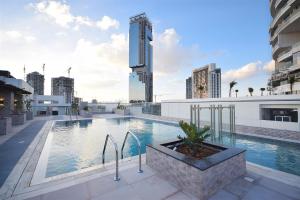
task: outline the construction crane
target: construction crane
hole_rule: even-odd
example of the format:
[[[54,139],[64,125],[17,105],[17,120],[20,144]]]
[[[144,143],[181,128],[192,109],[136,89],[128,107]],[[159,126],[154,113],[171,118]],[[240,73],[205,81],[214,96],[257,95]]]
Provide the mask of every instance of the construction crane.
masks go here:
[[[45,75],[45,64],[42,65],[43,75]]]
[[[70,79],[70,72],[72,68],[70,66],[67,71],[68,72],[68,76]]]
[[[26,71],[25,64],[23,69],[24,75],[24,79],[26,82]]]

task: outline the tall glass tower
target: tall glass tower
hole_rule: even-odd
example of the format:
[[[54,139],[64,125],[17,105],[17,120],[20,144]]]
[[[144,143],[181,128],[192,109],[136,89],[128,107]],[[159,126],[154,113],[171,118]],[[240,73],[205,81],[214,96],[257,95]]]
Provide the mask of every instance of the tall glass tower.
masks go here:
[[[151,43],[152,39],[152,24],[148,19],[145,13],[140,14],[130,18],[129,39],[129,66],[132,70],[129,76],[129,102],[133,103],[136,102],[152,102],[153,100],[153,48]]]

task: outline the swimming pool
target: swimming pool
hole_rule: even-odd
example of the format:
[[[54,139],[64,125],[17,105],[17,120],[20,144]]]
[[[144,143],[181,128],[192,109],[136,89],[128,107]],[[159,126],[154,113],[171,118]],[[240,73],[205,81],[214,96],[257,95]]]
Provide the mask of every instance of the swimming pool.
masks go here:
[[[120,149],[126,133],[129,130],[136,134],[142,145],[142,153],[145,153],[146,144],[159,143],[177,139],[177,135],[183,135],[182,131],[176,124],[150,120],[127,117],[128,118],[97,119],[70,121],[57,121],[53,126],[47,137],[38,165],[39,170],[45,178],[79,170],[101,164],[102,158],[102,151],[106,134],[112,134]],[[215,143],[247,149],[246,154],[246,160],[257,164],[300,176],[300,145],[286,142],[234,134],[223,133],[217,138],[210,138],[209,140]],[[134,139],[129,137],[125,146],[124,151],[125,157],[134,156],[138,154],[138,150]],[[106,162],[114,160],[114,150],[109,142],[106,152]]]

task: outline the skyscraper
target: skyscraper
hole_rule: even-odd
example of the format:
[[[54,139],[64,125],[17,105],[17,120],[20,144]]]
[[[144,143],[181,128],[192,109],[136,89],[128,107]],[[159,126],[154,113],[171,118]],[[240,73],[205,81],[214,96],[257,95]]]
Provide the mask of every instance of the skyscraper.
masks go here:
[[[272,46],[272,55],[275,62],[275,70],[271,76],[268,82],[272,92],[277,95],[284,94],[300,94],[300,1],[298,0],[291,1],[283,0],[270,0],[270,9],[273,19],[271,23],[269,31],[270,35],[270,43]]]
[[[216,64],[215,63],[211,63],[200,68],[194,69],[192,75],[192,98],[220,98],[221,96],[221,70],[220,68],[216,68]]]
[[[129,66],[132,70],[129,76],[129,101],[132,102],[153,102],[153,54],[152,56],[153,48],[151,43],[152,39],[152,25],[145,13],[140,14],[130,18],[129,39]]]
[[[34,94],[40,95],[44,95],[44,75],[41,74],[37,72],[32,72],[28,74],[27,74],[26,78],[26,82],[34,88]]]
[[[186,80],[186,99],[192,99],[192,78],[190,77],[189,76]]]
[[[65,98],[65,103],[72,103],[72,102],[74,99],[74,80],[73,78],[63,77],[59,77],[55,78],[52,78],[51,81],[51,94],[54,95],[64,96]]]

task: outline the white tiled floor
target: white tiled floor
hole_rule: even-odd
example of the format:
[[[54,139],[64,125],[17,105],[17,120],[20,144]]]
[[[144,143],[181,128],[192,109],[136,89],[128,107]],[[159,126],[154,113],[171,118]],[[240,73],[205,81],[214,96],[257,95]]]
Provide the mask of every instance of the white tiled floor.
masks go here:
[[[195,200],[197,198],[182,191],[171,183],[157,176],[156,172],[147,166],[143,166],[144,173],[137,173],[137,165],[132,165],[132,167],[120,171],[120,181],[117,182],[113,180],[114,175],[113,173],[105,176],[92,179],[72,186],[36,196],[28,199],[35,200],[66,200],[70,199],[75,200],[118,200],[122,199],[137,200]],[[246,175],[237,179],[232,183],[228,185],[212,196],[209,200],[236,200],[240,199],[245,200],[267,199],[274,200],[278,199],[287,200],[300,199],[300,188],[291,186],[248,171]],[[23,199],[22,195],[12,198],[15,199]],[[250,182],[244,177],[250,177],[254,182]],[[29,197],[27,193],[25,197]]]

